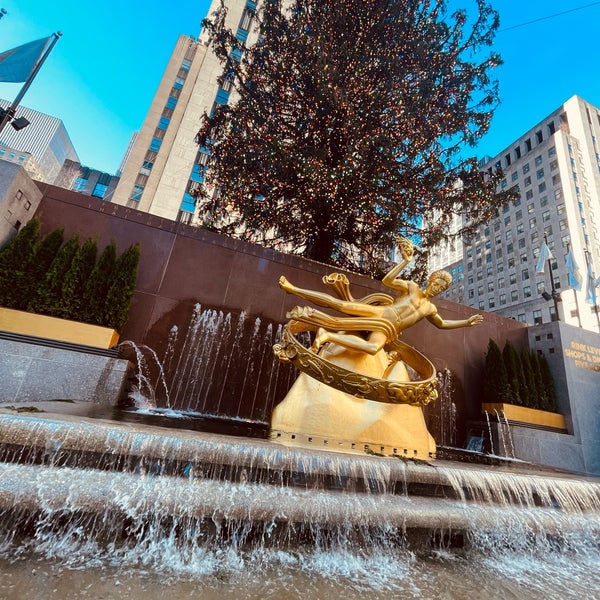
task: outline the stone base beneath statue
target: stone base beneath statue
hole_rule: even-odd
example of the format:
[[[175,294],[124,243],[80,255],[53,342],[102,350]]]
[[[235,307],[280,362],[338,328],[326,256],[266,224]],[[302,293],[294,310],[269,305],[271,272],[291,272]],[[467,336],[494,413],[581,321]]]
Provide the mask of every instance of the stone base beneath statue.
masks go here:
[[[393,404],[361,399],[336,390],[302,372],[282,402],[275,407],[271,421],[271,440],[281,444],[360,454],[369,453],[424,459],[429,459],[435,456],[436,447],[434,439],[428,432],[421,407],[402,404]],[[324,353],[325,358],[352,370],[379,377],[387,369],[387,358],[383,352],[375,357],[333,346]]]

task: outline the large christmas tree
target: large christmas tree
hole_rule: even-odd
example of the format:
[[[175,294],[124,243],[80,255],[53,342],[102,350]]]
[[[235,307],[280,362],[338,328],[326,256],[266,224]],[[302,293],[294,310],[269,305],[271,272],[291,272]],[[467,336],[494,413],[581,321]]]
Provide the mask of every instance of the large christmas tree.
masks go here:
[[[231,235],[346,268],[376,273],[399,234],[418,239],[422,265],[428,249],[448,235],[448,226],[455,212],[469,212],[469,230],[488,220],[507,198],[494,195],[499,176],[483,181],[475,158],[462,156],[466,147],[474,146],[487,129],[498,98],[497,82],[490,80],[490,71],[501,62],[498,56],[487,51],[498,25],[498,16],[484,0],[475,0],[474,16],[461,10],[448,14],[445,0],[292,0],[288,2],[265,0],[254,18],[253,28],[259,35],[257,44],[242,42],[225,24],[225,5],[202,24],[209,32],[212,47],[224,66],[220,87],[235,90],[230,105],[217,106],[211,115],[204,115],[197,140],[208,160],[204,187],[197,197],[203,225]]]

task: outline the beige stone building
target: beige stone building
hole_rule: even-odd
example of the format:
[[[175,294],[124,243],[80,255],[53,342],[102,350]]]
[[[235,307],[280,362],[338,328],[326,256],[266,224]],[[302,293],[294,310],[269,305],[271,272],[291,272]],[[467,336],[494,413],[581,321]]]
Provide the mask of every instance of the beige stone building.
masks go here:
[[[219,87],[217,80],[222,71],[222,66],[208,48],[206,32],[202,32],[198,39],[183,35],[179,37],[143,124],[132,147],[113,198],[113,202],[173,220],[192,222],[194,207],[193,191],[202,184],[206,154],[194,141],[204,112],[211,113],[215,104],[228,104],[231,86]],[[249,34],[257,3],[247,0],[229,0],[228,5],[227,22],[240,38],[245,40]],[[219,0],[213,0],[209,10],[209,16],[219,9]]]

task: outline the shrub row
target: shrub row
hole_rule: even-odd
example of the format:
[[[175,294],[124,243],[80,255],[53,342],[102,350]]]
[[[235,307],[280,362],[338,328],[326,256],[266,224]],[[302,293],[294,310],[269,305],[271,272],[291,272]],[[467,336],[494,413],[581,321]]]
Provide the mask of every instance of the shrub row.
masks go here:
[[[21,230],[0,252],[0,306],[109,327],[120,332],[127,319],[130,304],[135,288],[140,252],[139,243],[128,247],[118,257],[115,242],[111,241],[98,256],[97,242],[91,238],[82,242],[76,234],[64,242],[63,229],[57,229],[42,237],[39,218],[33,218]]]
[[[494,403],[506,403],[555,412],[557,411],[554,383],[546,358],[537,352],[524,348],[519,353],[510,342],[506,342],[502,352],[494,340],[490,339],[488,345],[486,356],[484,378],[484,396],[485,402]]]

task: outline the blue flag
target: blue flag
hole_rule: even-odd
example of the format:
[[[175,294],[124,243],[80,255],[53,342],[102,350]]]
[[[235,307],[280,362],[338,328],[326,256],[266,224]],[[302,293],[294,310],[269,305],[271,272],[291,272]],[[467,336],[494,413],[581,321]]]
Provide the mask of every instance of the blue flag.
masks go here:
[[[545,270],[546,261],[553,258],[553,256],[545,241],[544,241],[541,246],[538,258],[536,269],[536,273],[543,274]]]
[[[29,77],[45,49],[51,37],[36,40],[4,52],[0,54],[0,82],[25,82]]]
[[[568,273],[568,283],[569,287],[573,288],[578,291],[581,291],[582,287],[582,277],[579,271],[579,269],[574,257],[573,253],[572,248],[570,248],[566,258],[566,262]]]
[[[597,300],[595,287],[596,289],[597,281],[594,276],[592,267],[591,258],[587,258],[587,276],[586,297],[586,301],[591,304],[595,306]]]

